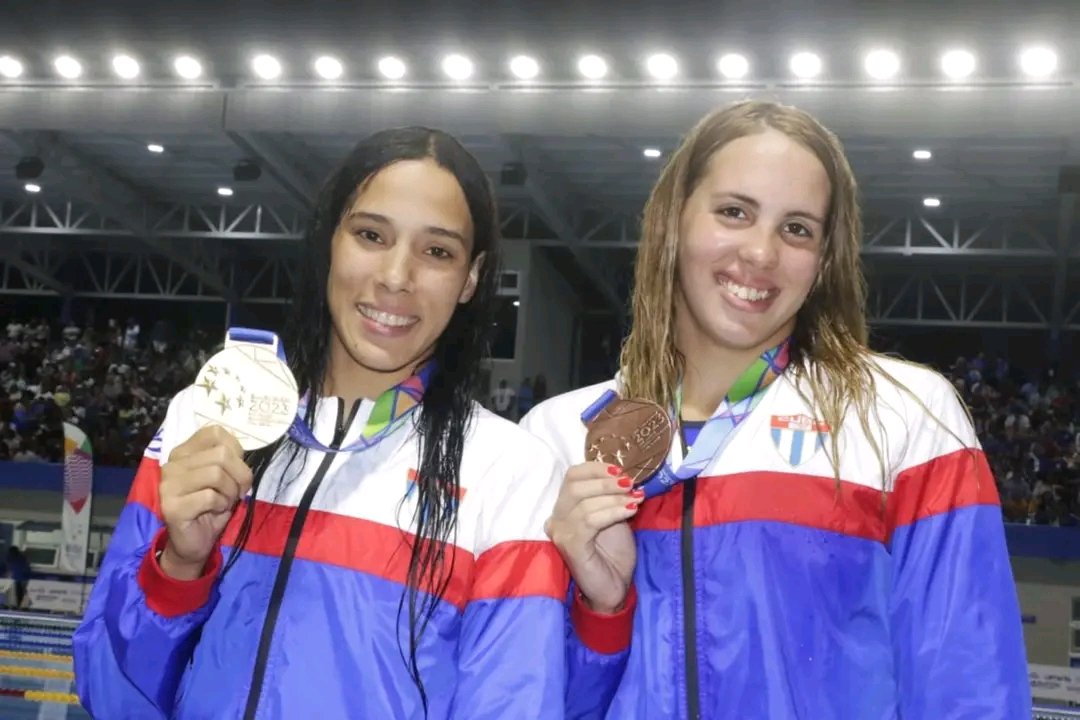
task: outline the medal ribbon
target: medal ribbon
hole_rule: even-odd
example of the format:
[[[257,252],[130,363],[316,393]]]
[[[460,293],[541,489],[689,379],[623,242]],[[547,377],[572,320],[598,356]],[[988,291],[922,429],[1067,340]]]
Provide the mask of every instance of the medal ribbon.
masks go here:
[[[419,405],[434,372],[435,362],[428,362],[413,375],[381,394],[376,400],[359,439],[348,445],[336,449],[328,447],[318,440],[303,418],[309,395],[301,400],[297,414],[288,430],[289,438],[310,449],[331,453],[365,451],[376,445],[403,425],[410,415]],[[240,328],[229,328],[227,337],[231,341],[275,346],[278,356],[284,363],[286,359],[283,347],[275,333],[268,331]]]
[[[732,438],[738,425],[751,414],[763,397],[768,386],[783,373],[789,362],[790,337],[776,346],[766,351],[738,377],[717,409],[701,429],[687,455],[677,467],[673,468],[670,459],[641,486],[647,498],[664,493],[680,482],[699,475],[715,457],[722,453]],[[589,407],[582,416],[583,421],[589,422],[617,395],[609,390],[601,399]],[[673,418],[678,425],[682,402],[682,389],[681,384],[676,394]],[[681,443],[675,443],[673,449],[681,455]]]

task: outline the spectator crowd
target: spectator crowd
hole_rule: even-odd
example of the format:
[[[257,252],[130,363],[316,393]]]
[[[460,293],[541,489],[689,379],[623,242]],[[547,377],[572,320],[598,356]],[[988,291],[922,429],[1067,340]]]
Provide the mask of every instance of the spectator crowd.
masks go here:
[[[989,359],[981,354],[973,358],[959,358],[946,372],[968,405],[980,439],[996,478],[1005,520],[1012,522],[1069,526],[1077,525],[1080,517],[1080,381],[1060,377],[1053,371],[1045,371],[1040,377],[1030,377],[1011,369],[1004,358]]]
[[[123,325],[111,319],[104,330],[68,324],[58,329],[42,318],[27,322],[10,321],[0,341],[0,460],[27,462],[63,462],[63,422],[70,422],[85,432],[92,445],[96,464],[126,467],[135,466],[164,416],[170,398],[192,380],[207,357],[210,342],[200,331],[178,343],[166,323],[158,322],[146,339],[134,319]]]
[[[154,325],[147,339],[136,321],[109,321],[103,330],[71,324],[56,328],[45,319],[9,322],[0,340],[0,461],[61,463],[63,454],[63,421],[74,423],[89,436],[97,465],[135,466],[164,416],[170,398],[192,380],[216,344],[200,330],[180,339],[163,320]],[[1080,517],[1080,383],[1048,372],[1032,378],[1009,367],[1005,359],[980,356],[958,359],[951,367],[943,368],[968,406],[997,481],[1005,519],[1011,522],[1076,526]],[[503,416],[516,420],[547,395],[543,377],[524,379],[516,390],[502,380],[484,403]]]

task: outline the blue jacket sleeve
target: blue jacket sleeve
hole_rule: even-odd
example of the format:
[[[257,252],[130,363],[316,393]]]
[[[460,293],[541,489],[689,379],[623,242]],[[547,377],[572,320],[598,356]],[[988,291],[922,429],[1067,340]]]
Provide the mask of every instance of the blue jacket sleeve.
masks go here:
[[[575,588],[571,589],[567,617],[565,643],[568,675],[566,697],[566,720],[590,720],[604,718],[622,679],[629,655],[633,618],[636,605],[636,592],[633,585],[624,607],[615,614],[605,615],[594,612],[585,603]]]
[[[113,720],[160,718],[170,717],[178,686],[197,639],[197,632],[213,608],[213,592],[222,557],[217,548],[201,578],[186,583],[165,576],[156,560],[156,552],[164,547],[166,533],[157,515],[157,484],[161,475],[156,457],[145,457],[141,465],[127,503],[122,512],[87,604],[83,619],[73,635],[75,682],[80,700],[92,717]]]
[[[897,476],[888,510],[893,568],[890,614],[902,717],[996,720],[1030,717],[1032,707],[1020,613],[994,478],[961,405],[950,388],[945,387],[928,402],[928,409],[951,433],[929,418],[911,433],[902,470]]]

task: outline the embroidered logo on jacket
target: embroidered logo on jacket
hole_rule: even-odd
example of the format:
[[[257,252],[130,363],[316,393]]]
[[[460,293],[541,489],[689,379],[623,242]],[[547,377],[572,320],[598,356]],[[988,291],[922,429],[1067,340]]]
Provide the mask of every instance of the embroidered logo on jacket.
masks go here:
[[[411,498],[417,487],[416,483],[418,475],[416,470],[412,468],[408,468],[407,479],[406,499]],[[464,498],[466,493],[466,489],[459,486],[456,493],[456,499],[459,504]]]
[[[825,444],[831,430],[825,422],[803,415],[774,415],[771,419],[771,435],[774,445],[783,459],[793,467],[798,467],[812,458]]]

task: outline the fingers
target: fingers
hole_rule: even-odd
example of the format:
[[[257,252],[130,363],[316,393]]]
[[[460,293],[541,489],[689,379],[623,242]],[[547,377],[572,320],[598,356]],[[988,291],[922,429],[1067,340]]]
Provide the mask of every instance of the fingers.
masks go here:
[[[227,497],[213,488],[208,487],[185,495],[175,497],[170,500],[171,510],[170,514],[181,522],[193,520],[201,515],[209,512],[219,514],[229,511],[235,505]]]
[[[644,490],[633,488],[632,481],[620,468],[597,462],[578,464],[568,470],[550,519],[546,525],[545,533],[554,540],[556,535],[565,540],[578,537],[593,537],[601,531],[634,516],[644,498]]]
[[[632,480],[617,467],[595,462],[577,465],[569,469],[556,503],[555,515],[563,515],[571,513],[576,506],[591,498],[606,497],[614,498],[625,506],[635,495]]]
[[[200,429],[188,440],[175,448],[170,454],[169,461],[181,459],[218,445],[229,447],[238,457],[243,457],[243,450],[239,443],[234,436],[221,426],[211,425]]]
[[[592,479],[600,479],[604,478],[615,479],[625,475],[622,469],[614,465],[598,462],[585,462],[573,466],[566,472],[566,482],[573,482]]]
[[[575,510],[575,514],[582,525],[593,533],[597,533],[618,523],[623,522],[634,516],[644,498],[644,491],[636,491],[637,495],[629,497],[618,497],[609,495],[590,498],[580,503]]]
[[[251,487],[253,480],[253,474],[249,466],[245,464],[242,458],[226,446],[219,445],[181,459],[178,465],[191,474],[200,473],[218,467],[224,474],[234,482],[240,494],[246,493]]]

